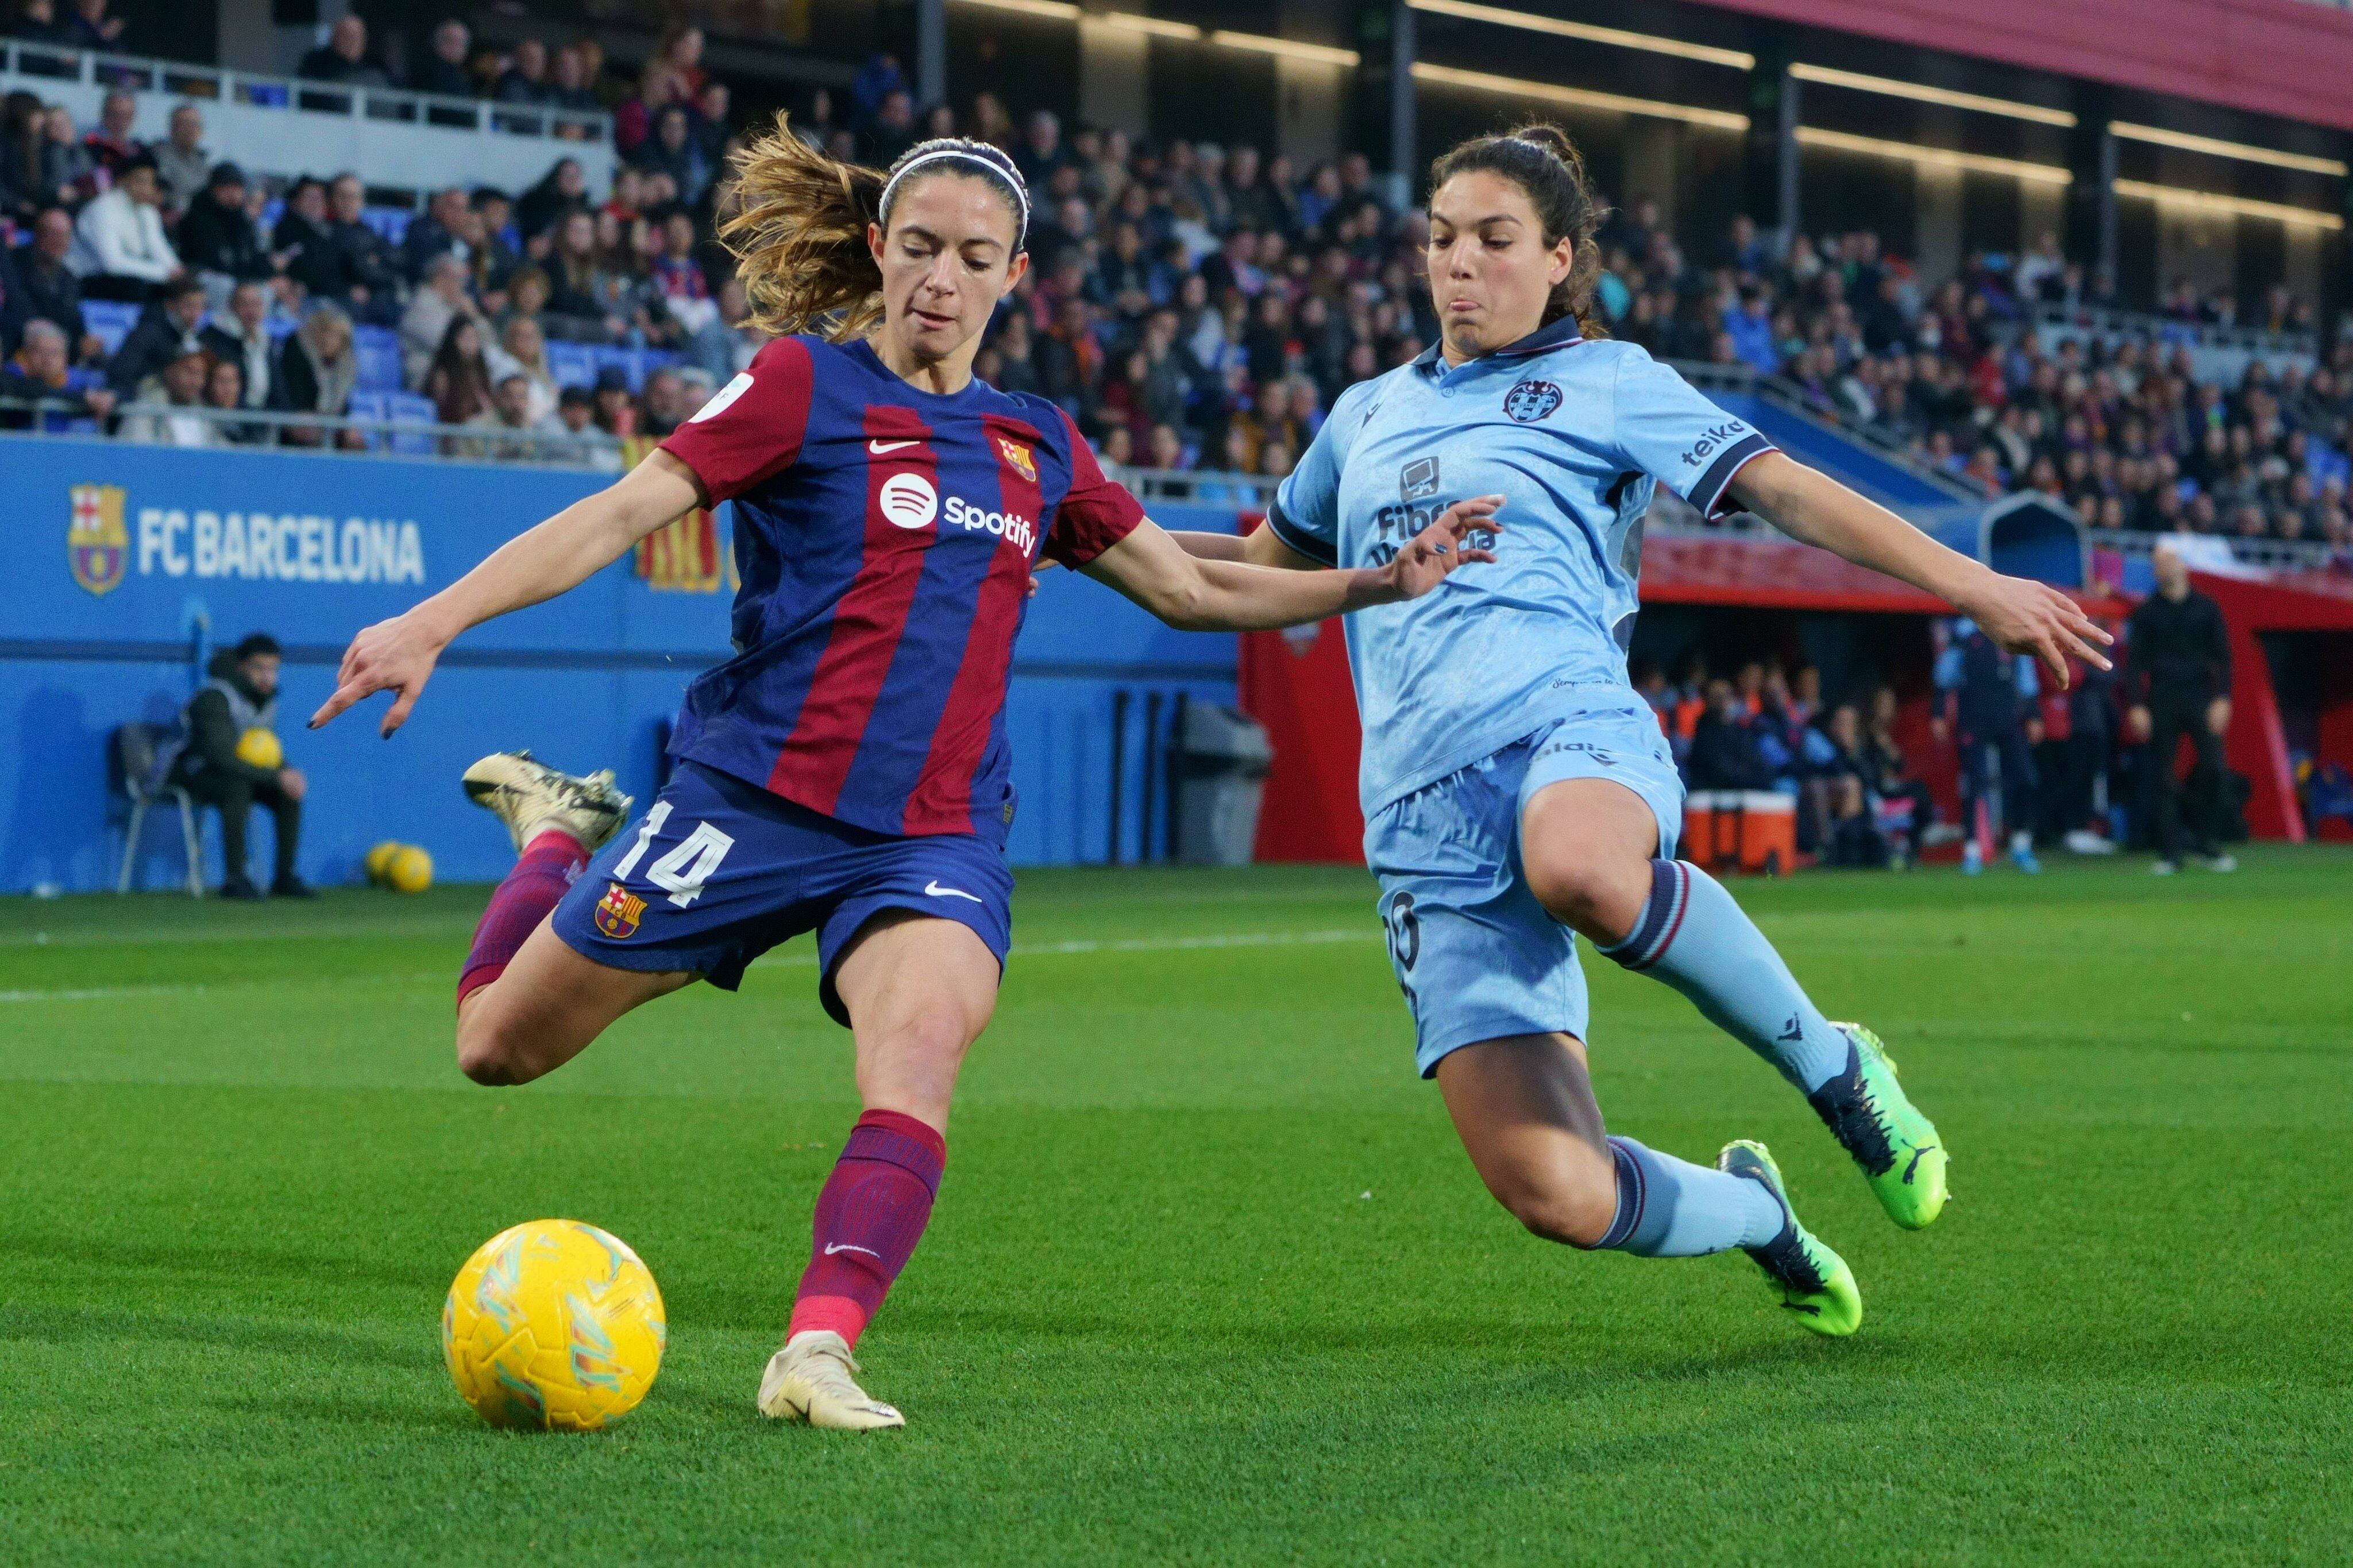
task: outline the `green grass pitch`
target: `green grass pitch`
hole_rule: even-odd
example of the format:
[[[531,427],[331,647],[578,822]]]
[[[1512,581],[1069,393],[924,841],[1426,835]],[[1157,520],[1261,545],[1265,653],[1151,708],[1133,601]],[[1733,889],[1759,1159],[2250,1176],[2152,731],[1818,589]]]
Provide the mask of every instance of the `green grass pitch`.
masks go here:
[[[847,1037],[821,1016],[807,942],[772,954],[733,997],[698,988],[640,1011],[561,1074],[523,1090],[474,1089],[450,1063],[451,988],[481,889],[248,909],[163,897],[10,902],[0,941],[0,1561],[1050,1563],[2341,1561],[2353,1554],[2353,855],[2258,850],[2236,877],[2149,878],[2144,861],[1984,877],[1815,875],[1735,888],[1831,1015],[1873,1023],[1955,1151],[1953,1206],[1928,1233],[1896,1232],[1794,1094],[1664,988],[1594,963],[1596,1081],[1612,1126],[1697,1161],[1736,1134],[1769,1140],[1810,1223],[1854,1265],[1867,1300],[1862,1332],[1835,1344],[1797,1332],[1741,1257],[1665,1262],[1580,1254],[1528,1238],[1480,1191],[1411,1053],[1361,873],[1281,868],[1024,874],[1003,1005],[965,1070],[943,1198],[925,1243],[860,1348],[872,1390],[908,1411],[907,1431],[861,1437],[764,1423],[751,1403],[806,1253],[808,1207],[854,1113]],[[458,1403],[438,1362],[438,1309],[457,1265],[505,1224],[558,1215],[605,1225],[640,1250],[668,1297],[671,1352],[649,1401],[611,1432],[567,1438],[493,1433]]]

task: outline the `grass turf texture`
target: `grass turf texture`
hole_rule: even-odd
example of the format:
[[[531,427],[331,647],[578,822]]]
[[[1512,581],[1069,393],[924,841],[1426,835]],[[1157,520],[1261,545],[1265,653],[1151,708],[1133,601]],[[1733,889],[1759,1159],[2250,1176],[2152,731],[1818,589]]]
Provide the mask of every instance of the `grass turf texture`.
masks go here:
[[[1873,1022],[1957,1152],[1954,1205],[1929,1233],[1897,1233],[1793,1093],[1663,987],[1591,962],[1598,1090],[1613,1126],[1700,1162],[1735,1134],[1769,1140],[1810,1221],[1857,1269],[1868,1308],[1860,1336],[1824,1343],[1783,1321],[1748,1262],[1585,1256],[1526,1237],[1480,1191],[1411,1053],[1361,874],[1287,869],[1024,874],[1004,1003],[965,1073],[944,1195],[925,1243],[861,1347],[873,1391],[909,1412],[909,1430],[863,1438],[761,1422],[751,1399],[806,1254],[807,1209],[854,1113],[846,1037],[818,1013],[806,941],[770,957],[733,998],[700,987],[640,1011],[561,1074],[520,1091],[474,1089],[450,1065],[450,992],[480,889],[248,908],[155,898],[14,903],[0,947],[0,1328],[9,1374],[0,1443],[0,1560],[763,1559],[846,1561],[2271,1560],[2343,1553],[2352,1509],[2344,1142],[2353,1114],[2345,997],[2353,856],[2258,850],[2236,877],[2149,878],[2144,861],[1983,878],[1818,875],[1736,888],[1831,1016]],[[671,1350],[648,1403],[611,1432],[575,1438],[493,1433],[457,1402],[438,1360],[438,1308],[458,1263],[500,1226],[544,1215],[593,1220],[637,1247],[667,1294]]]

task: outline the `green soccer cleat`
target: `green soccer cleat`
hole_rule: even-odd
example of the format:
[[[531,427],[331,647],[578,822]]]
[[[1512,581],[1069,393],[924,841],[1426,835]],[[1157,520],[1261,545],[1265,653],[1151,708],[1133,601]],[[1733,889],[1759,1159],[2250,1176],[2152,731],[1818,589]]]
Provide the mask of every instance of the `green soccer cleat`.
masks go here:
[[[1778,1171],[1765,1145],[1753,1141],[1740,1139],[1724,1146],[1716,1162],[1719,1171],[1758,1182],[1771,1192],[1787,1217],[1787,1226],[1773,1241],[1746,1250],[1781,1298],[1781,1303],[1808,1331],[1829,1337],[1851,1336],[1860,1325],[1863,1310],[1859,1288],[1847,1263],[1799,1223]]]
[[[1896,1066],[1873,1031],[1854,1023],[1833,1024],[1853,1045],[1854,1068],[1808,1097],[1809,1102],[1859,1165],[1889,1217],[1902,1228],[1925,1228],[1938,1216],[1947,1199],[1947,1155],[1936,1127],[1910,1102],[1898,1081]]]

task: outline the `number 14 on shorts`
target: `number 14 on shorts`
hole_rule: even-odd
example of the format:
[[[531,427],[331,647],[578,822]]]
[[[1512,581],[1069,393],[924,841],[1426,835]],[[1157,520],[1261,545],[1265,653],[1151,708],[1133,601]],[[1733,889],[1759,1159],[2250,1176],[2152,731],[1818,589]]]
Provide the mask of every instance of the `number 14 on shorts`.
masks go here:
[[[644,877],[650,885],[668,893],[670,903],[681,909],[691,906],[734,844],[733,837],[707,822],[699,822],[675,845],[648,867]],[[659,800],[649,811],[630,849],[615,866],[611,875],[616,881],[626,882],[669,819],[672,803]]]

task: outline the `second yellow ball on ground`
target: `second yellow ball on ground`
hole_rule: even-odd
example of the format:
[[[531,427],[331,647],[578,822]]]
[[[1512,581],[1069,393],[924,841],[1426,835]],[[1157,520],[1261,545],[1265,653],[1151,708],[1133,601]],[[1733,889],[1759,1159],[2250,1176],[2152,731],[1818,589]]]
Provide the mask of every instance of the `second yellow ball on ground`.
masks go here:
[[[429,854],[421,847],[410,844],[398,846],[387,861],[385,877],[385,885],[396,891],[410,894],[422,893],[431,887],[433,876],[433,862]]]

